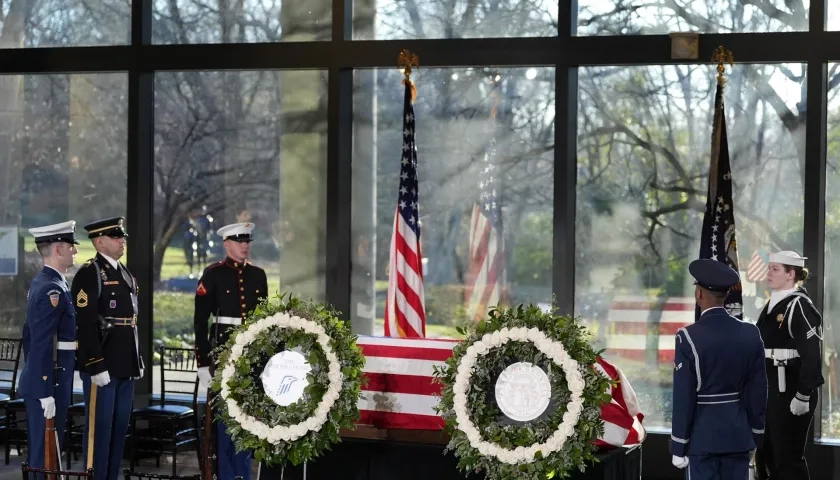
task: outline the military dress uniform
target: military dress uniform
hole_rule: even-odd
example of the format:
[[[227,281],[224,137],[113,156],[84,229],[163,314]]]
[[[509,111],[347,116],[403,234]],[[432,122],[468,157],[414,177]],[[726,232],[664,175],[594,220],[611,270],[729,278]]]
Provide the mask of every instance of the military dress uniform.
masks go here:
[[[67,410],[71,403],[75,360],[76,314],[70,294],[70,290],[63,273],[45,265],[32,282],[28,291],[27,316],[22,333],[25,364],[20,374],[18,390],[24,401],[26,411],[28,448],[27,461],[31,467],[43,468],[45,455],[45,419],[54,417],[57,439],[63,439]],[[74,237],[75,221],[31,229],[36,245],[60,242],[78,244]],[[60,452],[60,442],[55,442]]]
[[[120,262],[100,253],[80,267],[73,281],[72,290],[77,312],[78,338],[78,366],[83,383],[87,420],[83,445],[85,468],[94,467],[97,480],[118,480],[121,476],[121,464],[133,401],[135,380],[142,377],[144,369],[136,326],[137,316],[137,281]],[[121,217],[91,223],[85,226],[91,240],[102,235],[118,238],[127,237]]]
[[[804,452],[808,433],[818,402],[819,387],[824,383],[821,365],[822,318],[803,287],[781,292],[773,292],[771,299],[761,312],[757,324],[764,342],[769,391],[767,414],[767,432],[764,444],[758,451],[756,457],[756,468],[759,479],[786,480],[808,480],[809,474]],[[802,267],[805,259],[792,252],[780,252],[771,255],[770,262]]]
[[[684,469],[687,456],[688,476],[691,480],[722,479],[747,479],[751,451],[761,444],[765,426],[765,408],[767,393],[767,383],[764,361],[764,348],[757,327],[732,317],[722,306],[708,309],[702,312],[697,322],[679,329],[675,339],[675,347],[671,451],[676,465]],[[726,292],[739,281],[737,273],[724,263],[708,259],[691,262],[690,271],[700,287],[711,291]]]
[[[215,360],[210,357],[212,349],[227,342],[232,330],[243,323],[247,316],[268,294],[267,276],[264,270],[246,261],[239,262],[227,257],[223,260],[212,264],[205,269],[196,290],[195,297],[194,325],[196,337],[196,352],[200,378],[209,376],[208,369],[212,367]],[[250,480],[252,455],[250,451],[236,452],[235,446],[224,425],[219,422],[216,426],[216,453],[217,479],[230,479],[240,476],[245,480]],[[248,242],[252,241],[251,232],[254,226],[251,222],[224,226],[216,232],[225,240]],[[211,315],[215,316],[208,332],[208,325]]]

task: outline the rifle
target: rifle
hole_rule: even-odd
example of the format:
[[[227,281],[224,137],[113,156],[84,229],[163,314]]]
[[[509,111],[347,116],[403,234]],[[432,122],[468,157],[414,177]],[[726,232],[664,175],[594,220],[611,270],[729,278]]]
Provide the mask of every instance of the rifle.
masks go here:
[[[212,389],[208,386],[206,399],[204,429],[203,454],[202,476],[203,480],[212,480],[215,478],[214,471],[216,470],[214,461],[216,456],[213,447],[212,403]],[[218,344],[218,308],[214,323],[215,339],[211,346],[211,351],[208,355],[210,375],[214,376],[214,363],[212,357],[212,348]]]
[[[205,411],[204,433],[203,452],[202,479],[205,480],[213,480],[212,443],[212,413],[211,392],[208,387]]]
[[[44,470],[61,470],[58,436],[55,425],[55,415],[53,418],[45,419],[45,430],[44,445],[45,449]],[[64,369],[58,366],[57,336],[54,334],[54,363],[52,375],[54,391],[58,385],[56,375],[56,371]],[[57,480],[57,475],[51,473],[48,480]],[[57,400],[54,394],[53,399]]]

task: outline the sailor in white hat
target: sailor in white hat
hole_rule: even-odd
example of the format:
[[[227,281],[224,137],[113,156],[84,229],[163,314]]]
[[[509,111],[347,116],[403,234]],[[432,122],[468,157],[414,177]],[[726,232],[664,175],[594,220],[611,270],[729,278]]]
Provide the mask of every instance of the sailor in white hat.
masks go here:
[[[757,451],[756,464],[759,479],[771,478],[775,480],[807,480],[809,476],[804,450],[809,427],[817,405],[819,388],[824,382],[821,367],[822,318],[802,285],[808,278],[808,271],[805,267],[806,258],[793,251],[786,250],[770,254],[767,282],[772,291],[770,299],[758,318],[757,324],[764,343],[768,381],[768,399],[766,419],[766,432],[763,444]]]
[[[241,222],[228,225],[218,229],[217,233],[223,240],[226,258],[207,267],[204,271],[196,289],[194,321],[199,379],[204,387],[211,381],[215,359],[209,354],[215,346],[226,343],[233,329],[242,323],[260,302],[268,296],[267,276],[264,270],[248,261],[254,223]],[[212,443],[217,449],[216,461],[217,478],[240,478],[250,480],[252,453],[247,450],[238,452],[223,422],[215,422],[215,432],[208,432],[219,440]],[[208,326],[211,315],[216,315],[212,326]]]
[[[45,265],[33,280],[29,288],[27,306],[27,317],[22,333],[25,364],[19,378],[18,392],[24,400],[29,438],[27,463],[34,467],[43,468],[45,455],[45,429],[46,419],[54,418],[57,440],[63,439],[67,410],[71,401],[75,360],[76,318],[68,284],[64,275],[74,264],[76,252],[75,220],[62,223],[29,229]]]

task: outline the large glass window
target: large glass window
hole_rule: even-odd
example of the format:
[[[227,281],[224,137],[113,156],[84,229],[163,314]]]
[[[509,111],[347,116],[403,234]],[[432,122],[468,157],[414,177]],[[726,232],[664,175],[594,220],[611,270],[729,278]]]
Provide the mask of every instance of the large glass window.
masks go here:
[[[194,343],[193,315],[195,290],[203,270],[207,265],[225,258],[224,248],[215,230],[227,224],[246,221],[255,223],[250,261],[266,270],[270,294],[291,293],[324,301],[326,170],[327,74],[321,70],[300,71],[206,72],[158,73],[155,78],[154,281],[154,333],[156,345],[192,347]],[[159,380],[155,377],[154,388],[159,389]]]
[[[0,299],[0,337],[19,338],[26,318],[27,292],[32,279],[42,269],[43,263],[28,229],[75,219],[79,241],[76,268],[96,254],[82,227],[95,219],[126,215],[127,134],[127,75],[122,73],[105,74],[17,75],[0,77]],[[76,267],[65,276],[71,284]],[[75,387],[82,388],[77,373]]]
[[[575,310],[590,324],[599,348],[631,379],[646,416],[646,426],[670,427],[674,337],[677,329],[694,321],[693,280],[688,273],[688,262],[697,258],[710,161],[712,113],[716,84],[713,66],[680,65],[676,66],[597,67],[580,69],[578,137]],[[733,174],[736,229],[741,274],[744,290],[744,318],[753,323],[769,295],[765,277],[768,252],[779,249],[802,250],[805,143],[805,66],[798,64],[778,65],[737,65],[728,75],[725,96],[730,157]]]
[[[840,311],[840,250],[840,90],[837,79],[840,74],[840,63],[829,64],[829,86],[827,112],[827,139],[825,245],[825,277],[823,318],[824,322],[824,360],[823,365],[825,381],[822,391],[823,414],[822,421],[822,434],[823,438],[840,439],[840,379],[838,351],[840,351],[840,319],[837,318]]]
[[[454,0],[424,2],[393,0],[352,0],[354,13],[353,38],[369,40],[424,39],[456,38],[557,36],[558,0],[514,0],[492,1]]]
[[[130,42],[131,23],[130,19],[131,9],[130,2],[123,0],[21,0],[8,2],[0,2],[0,48],[11,48],[112,45],[126,44]]]
[[[291,1],[263,0],[230,1],[210,0],[155,0],[153,4],[153,42],[159,44],[195,44],[276,42],[295,41],[322,41],[331,39],[332,0],[307,0]]]
[[[786,1],[782,0],[762,0],[758,1],[742,0],[655,0],[651,2],[640,2],[633,0],[578,0],[578,35],[627,35],[656,34],[665,35],[671,32],[728,33],[806,31],[809,27],[809,0]]]
[[[552,298],[552,241],[554,146],[554,68],[454,68],[418,70],[413,76],[418,92],[415,104],[419,183],[419,203],[427,327],[427,337],[457,337],[455,326],[487,313],[483,305],[501,303],[550,303]],[[356,332],[382,335],[385,299],[388,281],[389,250],[397,202],[403,138],[403,97],[402,74],[397,69],[356,71],[354,93],[354,153],[352,186],[353,266],[351,317]],[[482,219],[481,207],[494,198],[488,208],[499,213],[501,219],[495,229]]]

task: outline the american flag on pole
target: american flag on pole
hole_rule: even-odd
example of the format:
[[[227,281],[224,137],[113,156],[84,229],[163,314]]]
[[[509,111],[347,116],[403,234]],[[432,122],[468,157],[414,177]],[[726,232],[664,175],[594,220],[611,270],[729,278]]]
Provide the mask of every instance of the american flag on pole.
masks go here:
[[[723,97],[723,84],[719,82],[717,86],[714,108],[711,157],[706,207],[703,219],[699,258],[704,259],[712,259],[726,263],[737,272],[739,272],[735,226],[733,191]],[[740,284],[731,289],[725,301],[725,306],[731,315],[742,320],[742,289]],[[699,319],[700,313],[698,306],[695,310],[695,319]]]
[[[385,310],[384,327],[385,336],[394,337],[425,337],[425,312],[421,246],[420,241],[418,176],[417,175],[417,156],[415,140],[415,119],[413,105],[414,86],[406,78],[405,85],[403,125],[403,139],[398,199],[390,248],[389,279]]]
[[[470,226],[467,286],[465,293],[465,306],[468,319],[477,322],[486,316],[488,307],[498,306],[503,299],[503,290],[505,283],[505,254],[500,197],[496,159],[496,142],[495,135],[491,135],[490,143],[482,161],[479,179],[480,198],[473,207]],[[495,106],[491,117],[495,119]]]
[[[442,385],[434,380],[434,366],[445,368],[445,364],[457,342],[445,339],[411,339],[359,336],[356,342],[361,349],[366,361],[363,371],[368,381],[357,404],[360,411],[360,417],[356,424],[375,426],[381,428],[419,430],[443,430],[445,423],[433,408],[438,405]],[[601,405],[601,417],[604,422],[604,433],[596,440],[596,445],[601,448],[636,445],[644,441],[647,433],[642,425],[644,417],[635,393],[629,381],[619,369],[599,356],[592,368],[616,383],[605,392],[610,395],[611,401]]]

